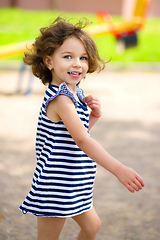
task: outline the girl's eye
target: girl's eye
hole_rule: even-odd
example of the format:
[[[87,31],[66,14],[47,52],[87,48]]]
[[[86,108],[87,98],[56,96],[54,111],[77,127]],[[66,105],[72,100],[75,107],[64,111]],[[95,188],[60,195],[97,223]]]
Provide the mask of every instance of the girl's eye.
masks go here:
[[[64,55],[64,58],[69,59],[71,59],[71,56],[70,55],[66,55],[65,57]]]
[[[87,60],[87,57],[82,57],[79,59],[83,60]]]

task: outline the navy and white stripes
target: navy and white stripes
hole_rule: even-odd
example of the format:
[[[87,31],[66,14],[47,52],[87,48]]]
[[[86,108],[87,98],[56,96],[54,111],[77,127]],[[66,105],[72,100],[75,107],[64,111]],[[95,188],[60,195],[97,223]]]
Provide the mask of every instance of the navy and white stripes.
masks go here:
[[[46,110],[48,103],[60,94],[64,94],[71,98],[74,104],[78,114],[86,129],[88,129],[89,123],[89,116],[87,107],[83,100],[83,92],[78,87],[77,94],[80,101],[77,101],[65,83],[62,83],[59,87],[50,84],[46,92],[40,113],[38,122],[36,142],[36,147],[37,165],[34,174],[31,189],[20,209],[24,213],[28,212],[38,216],[42,216],[71,217],[89,210],[92,206],[93,189],[96,170],[96,163],[85,154],[75,143],[62,121],[55,123],[48,119],[46,114]]]

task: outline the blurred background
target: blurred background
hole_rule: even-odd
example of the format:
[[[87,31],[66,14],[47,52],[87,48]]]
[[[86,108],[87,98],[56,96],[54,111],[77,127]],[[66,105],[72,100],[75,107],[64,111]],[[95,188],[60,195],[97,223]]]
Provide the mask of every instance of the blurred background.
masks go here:
[[[42,10],[47,9],[51,10],[52,9],[61,11],[74,12],[87,12],[94,13],[99,9],[105,9],[112,15],[121,15],[121,9],[123,4],[123,0],[112,0],[112,2],[108,0],[102,0],[96,1],[90,0],[86,1],[82,0],[79,5],[78,3],[77,5],[77,1],[70,0],[64,1],[66,0],[44,0],[46,1],[40,0],[33,0],[35,1],[27,0],[1,0],[0,3],[0,7],[16,7],[25,9]],[[152,3],[150,10],[150,16],[159,16],[160,14],[160,4],[159,0],[153,0]]]
[[[133,10],[131,9],[128,10],[126,5],[130,2],[131,7],[132,9],[132,2],[136,2],[136,0],[115,0],[111,1],[107,0],[94,1],[90,0],[86,1],[82,0],[77,5],[77,1],[69,0],[33,0],[0,0],[0,46],[12,43],[16,43],[33,40],[39,33],[39,28],[48,25],[58,16],[61,15],[70,18],[74,18],[78,19],[82,17],[85,17],[95,25],[97,22],[96,13],[101,10],[106,11],[112,19],[113,23],[123,22],[127,14]],[[94,39],[99,49],[101,57],[107,60],[112,59],[111,63],[118,63],[125,64],[142,62],[149,63],[156,63],[160,61],[160,48],[157,47],[160,41],[160,0],[152,0],[146,12],[145,22],[141,28],[137,35],[138,41],[136,48],[131,48],[126,51],[121,52],[117,51],[117,40],[113,34],[103,34],[100,36],[93,36]],[[15,60],[22,59],[22,53],[19,57],[14,58]],[[139,2],[144,2],[144,0],[140,0]]]

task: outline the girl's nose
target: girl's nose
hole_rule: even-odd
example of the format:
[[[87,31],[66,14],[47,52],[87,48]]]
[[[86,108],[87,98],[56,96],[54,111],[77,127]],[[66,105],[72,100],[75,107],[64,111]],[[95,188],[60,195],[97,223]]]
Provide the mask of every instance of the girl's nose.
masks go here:
[[[76,67],[80,68],[81,66],[81,64],[80,59],[74,59],[73,66]]]

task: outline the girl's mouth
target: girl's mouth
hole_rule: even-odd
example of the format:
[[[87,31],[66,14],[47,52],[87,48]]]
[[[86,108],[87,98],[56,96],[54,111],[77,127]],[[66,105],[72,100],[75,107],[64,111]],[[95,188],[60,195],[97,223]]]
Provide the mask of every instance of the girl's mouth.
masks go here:
[[[68,74],[74,78],[80,78],[78,77],[82,74],[79,72],[68,72]]]

